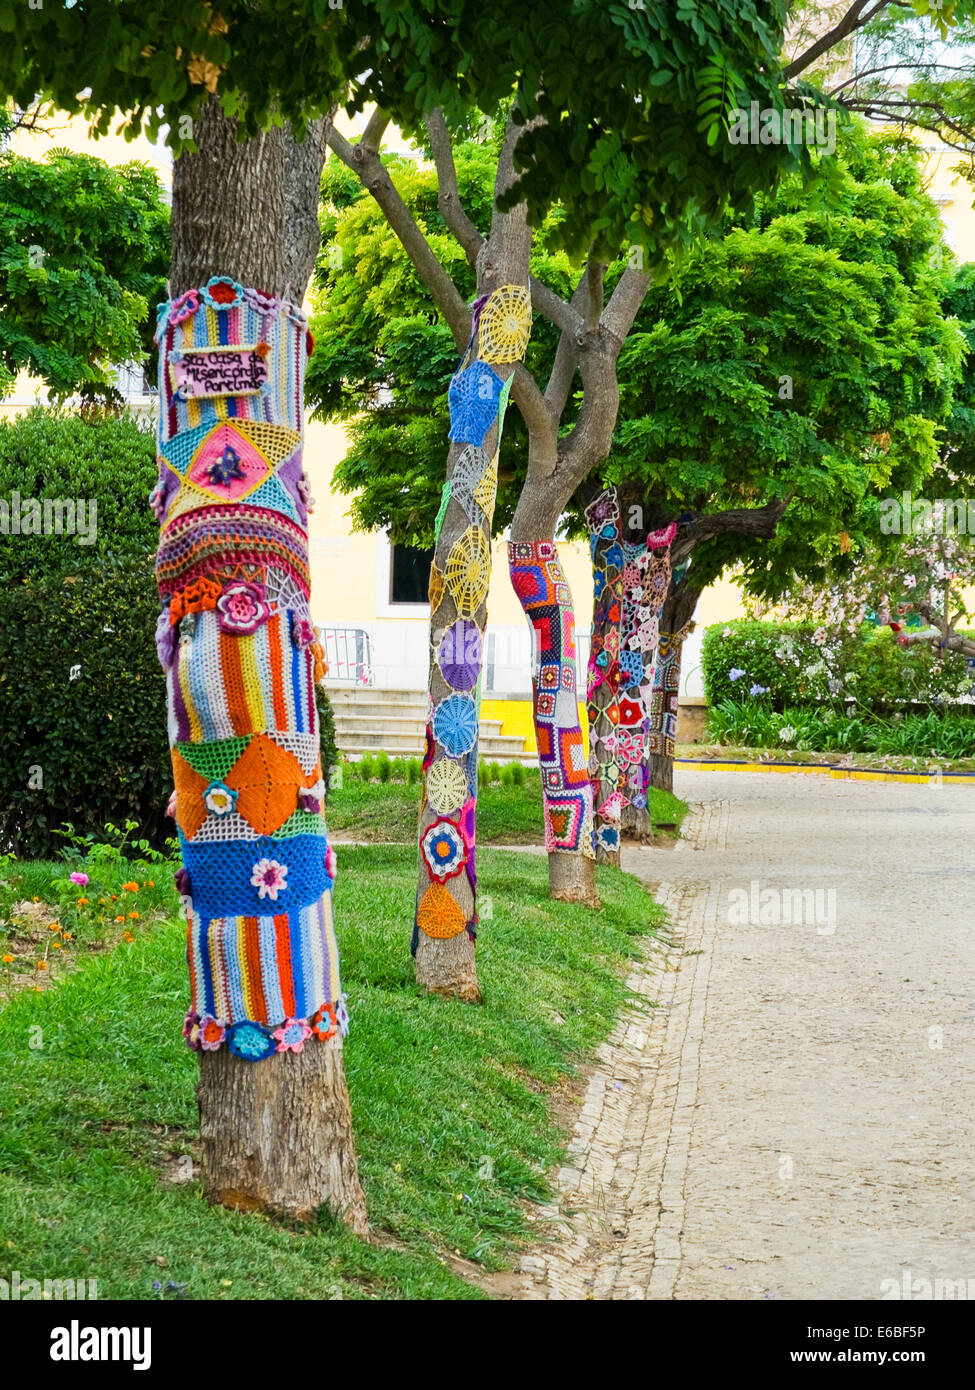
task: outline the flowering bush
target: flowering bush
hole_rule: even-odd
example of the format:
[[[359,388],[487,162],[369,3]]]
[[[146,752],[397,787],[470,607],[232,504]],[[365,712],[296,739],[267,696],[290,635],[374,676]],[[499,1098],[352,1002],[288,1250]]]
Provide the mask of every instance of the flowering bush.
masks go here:
[[[970,693],[975,676],[960,653],[940,654],[924,644],[903,647],[888,628],[860,627],[855,633],[844,629],[830,631],[813,621],[774,623],[745,618],[706,628],[702,645],[703,682],[710,707],[729,701],[759,700],[777,710],[789,705],[856,704],[874,709],[895,704],[937,704]]]

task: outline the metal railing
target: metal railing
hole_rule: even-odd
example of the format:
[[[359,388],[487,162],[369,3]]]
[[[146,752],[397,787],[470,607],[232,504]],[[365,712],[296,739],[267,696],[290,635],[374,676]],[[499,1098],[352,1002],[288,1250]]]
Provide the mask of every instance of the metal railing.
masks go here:
[[[372,686],[374,682],[370,636],[364,629],[354,628],[321,627],[317,630],[325,652],[325,657],[328,668],[328,683],[344,683],[356,686]]]

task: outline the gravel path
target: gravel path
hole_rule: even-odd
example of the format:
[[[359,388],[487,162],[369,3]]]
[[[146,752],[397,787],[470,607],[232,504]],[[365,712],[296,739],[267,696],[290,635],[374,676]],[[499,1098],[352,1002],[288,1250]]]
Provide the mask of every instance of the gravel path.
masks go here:
[[[966,1281],[954,1291],[975,1298],[975,868],[975,788],[847,782],[802,774],[678,773],[677,791],[696,805],[677,850],[630,849],[623,866],[653,885],[671,912],[670,946],[656,946],[630,982],[641,1000],[603,1049],[579,1116],[558,1207],[539,1211],[540,1233],[549,1237],[502,1292],[525,1299],[788,1299],[953,1296],[937,1280]]]

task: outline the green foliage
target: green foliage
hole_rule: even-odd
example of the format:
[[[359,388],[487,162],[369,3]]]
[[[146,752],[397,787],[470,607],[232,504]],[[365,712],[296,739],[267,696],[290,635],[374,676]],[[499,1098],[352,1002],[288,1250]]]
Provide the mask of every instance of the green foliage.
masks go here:
[[[0,502],[12,507],[15,492],[22,499],[84,501],[86,519],[94,506],[95,541],[83,544],[76,508],[76,535],[14,535],[11,526],[0,528],[0,585],[13,585],[50,573],[73,573],[97,569],[116,562],[146,559],[155,552],[159,527],[146,501],[157,476],[154,435],[150,424],[126,417],[85,420],[76,415],[38,407],[0,423]]]
[[[331,702],[323,686],[315,684],[315,698],[319,720],[322,766],[322,773],[326,790],[326,799],[338,772],[340,764],[340,755],[336,740],[334,713]]]
[[[841,707],[851,700],[867,710],[903,703],[935,703],[969,693],[973,675],[959,653],[940,653],[923,643],[899,646],[888,628],[867,628],[858,636],[831,633],[811,622],[771,623],[742,619],[707,627],[702,641],[701,660],[706,694],[711,707],[729,704],[772,709],[834,702]],[[765,687],[765,693],[748,696],[754,685]],[[733,680],[730,672],[744,673]]]
[[[298,124],[347,98],[350,109],[376,102],[409,130],[423,113],[442,105],[453,123],[467,118],[473,106],[487,113],[513,97],[525,118],[540,116],[519,151],[519,176],[511,197],[526,199],[532,224],[538,224],[555,198],[565,200],[558,235],[565,245],[586,246],[594,233],[613,253],[625,242],[642,242],[651,258],[690,227],[718,217],[727,198],[739,205],[797,157],[787,146],[737,146],[698,133],[702,104],[711,100],[711,72],[722,65],[726,103],[783,108],[779,58],[787,12],[786,0],[699,0],[687,7],[622,0],[581,0],[543,14],[528,0],[495,0],[489,9],[478,0],[362,0],[335,8],[320,0],[220,0],[219,13],[195,0],[160,0],[154,5],[122,6],[102,0],[84,0],[73,7],[9,5],[0,8],[0,94],[28,104],[38,91],[50,92],[61,109],[88,112],[103,132],[121,110],[126,134],[169,127],[175,145],[192,139],[190,116],[213,89],[249,133],[281,116]]]
[[[904,756],[955,761],[975,757],[975,717],[968,708],[918,713],[895,713],[886,718],[867,713],[845,714],[831,707],[819,708],[796,706],[777,711],[756,701],[744,705],[727,699],[708,711],[708,737],[720,744],[801,752],[871,753],[886,756]]]
[[[855,547],[865,500],[921,485],[939,458],[939,427],[949,416],[967,345],[950,296],[952,272],[935,204],[926,192],[921,148],[891,135],[868,136],[857,123],[840,129],[836,160],[811,188],[787,177],[773,194],[759,199],[754,218],[740,220],[684,258],[672,284],[652,288],[621,354],[621,416],[603,478],[625,486],[659,518],[700,515],[790,497],[788,509],[772,541],[726,533],[697,546],[689,573],[699,589],[737,562],[748,590],[773,599],[796,574],[815,577],[841,545],[844,530]]]
[[[376,774],[380,783],[384,784],[389,782],[391,773],[391,762],[388,756],[385,752],[380,752],[376,760]]]
[[[169,250],[169,214],[155,170],[136,162],[114,168],[92,156],[55,148],[41,162],[6,151],[0,154],[0,397],[9,390],[21,369],[41,378],[56,396],[78,391],[86,398],[114,398],[113,367],[146,359],[151,352],[156,303],[165,298]]]

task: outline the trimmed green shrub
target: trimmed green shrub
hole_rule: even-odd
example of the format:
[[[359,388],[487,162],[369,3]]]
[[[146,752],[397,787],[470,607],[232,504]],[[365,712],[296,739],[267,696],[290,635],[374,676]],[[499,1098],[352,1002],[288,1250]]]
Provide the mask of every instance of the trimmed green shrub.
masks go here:
[[[75,574],[106,564],[144,558],[156,552],[158,524],[146,500],[157,476],[154,434],[150,423],[125,416],[92,420],[39,407],[0,424],[0,504],[0,525],[0,582],[9,584],[51,573]],[[52,522],[57,520],[53,502],[74,503],[75,534],[67,534],[67,515],[61,511],[63,534],[15,534],[14,515],[27,527],[31,501],[50,504]],[[92,519],[92,543],[81,543]],[[77,502],[85,503],[80,514]]]
[[[521,762],[516,761],[510,765],[511,769],[513,785],[517,787],[521,787],[525,785],[525,768]]]
[[[360,779],[364,782],[368,782],[374,779],[376,774],[375,763],[372,755],[366,754],[361,757],[357,765]]]
[[[384,784],[390,782],[391,772],[391,760],[386,752],[383,751],[378,754],[376,761],[376,771],[379,781]]]

